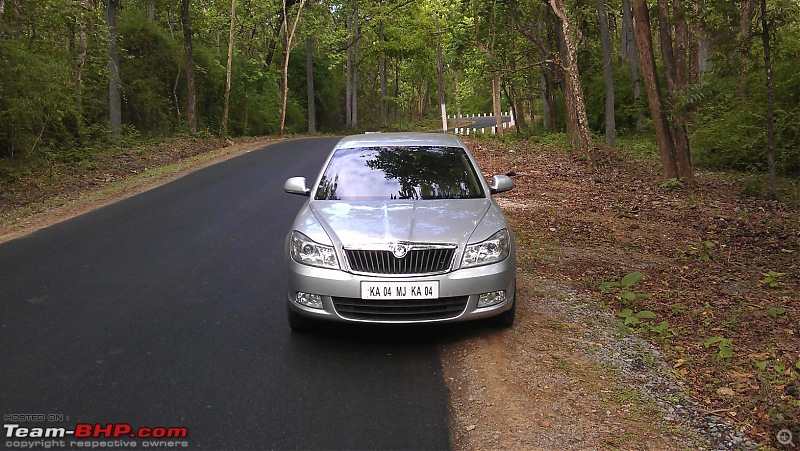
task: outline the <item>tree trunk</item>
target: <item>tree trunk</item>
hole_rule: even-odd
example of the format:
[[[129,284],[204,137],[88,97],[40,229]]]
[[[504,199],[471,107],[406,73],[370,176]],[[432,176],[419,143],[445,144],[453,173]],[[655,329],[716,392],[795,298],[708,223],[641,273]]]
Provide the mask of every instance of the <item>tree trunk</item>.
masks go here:
[[[673,0],[673,8],[675,28],[675,58],[677,90],[681,95],[685,94],[688,80],[687,74],[688,70],[687,59],[689,40],[689,30],[687,21],[685,8],[681,0]]]
[[[83,132],[83,76],[85,71],[85,67],[87,59],[87,33],[86,12],[91,9],[91,4],[89,0],[81,0],[81,10],[77,18],[78,28],[78,40],[76,60],[76,96],[78,105],[77,132],[77,137],[80,143],[82,142]]]
[[[315,100],[314,80],[313,57],[313,39],[310,34],[306,40],[306,70],[307,90],[308,130],[310,134],[316,132],[316,123]]]
[[[566,86],[572,100],[572,114],[575,119],[575,137],[578,141],[574,143],[579,150],[586,153],[589,160],[589,166],[592,171],[596,170],[597,166],[595,150],[591,140],[584,98],[578,70],[577,51],[577,45],[573,42],[571,25],[564,9],[563,0],[547,0],[559,21],[564,43],[564,51],[562,56]]]
[[[268,49],[267,56],[265,60],[265,71],[269,71],[272,66],[272,64],[277,46],[278,41],[282,39],[280,36],[283,28],[283,23],[284,19],[283,14],[279,15],[277,27],[274,30],[273,36],[271,38],[268,45]]]
[[[769,189],[771,194],[775,195],[777,187],[775,130],[774,117],[774,107],[775,103],[773,74],[771,66],[771,58],[770,33],[767,12],[766,0],[761,0],[760,5],[761,13],[762,39],[764,50],[764,54],[767,94],[767,103],[765,115],[767,131],[768,168],[769,172]]]
[[[501,107],[501,89],[500,70],[496,68],[492,72],[492,89],[493,111],[496,120],[495,122],[497,129],[497,136],[501,138],[505,135],[502,126],[503,121]]]
[[[306,0],[301,0],[295,3],[297,6],[297,12],[290,24],[287,9],[288,0],[282,0],[283,30],[284,56],[282,68],[282,81],[281,86],[282,90],[281,109],[281,116],[279,132],[280,136],[283,137],[285,128],[286,111],[288,98],[288,69],[290,56],[294,41],[294,37],[300,18],[301,13],[305,4]]]
[[[746,89],[748,76],[750,72],[750,64],[749,51],[751,40],[751,35],[750,31],[755,11],[755,0],[744,0],[741,13],[739,25],[740,42],[739,44],[738,55],[740,67],[738,86],[738,91],[740,102],[742,105],[746,102],[747,94]]]
[[[623,35],[622,48],[623,46],[622,55],[629,65],[633,86],[633,96],[636,107],[636,130],[641,131],[644,127],[644,115],[639,106],[641,99],[641,79],[639,73],[639,64],[637,50],[636,38],[633,27],[633,21],[630,0],[622,0]]]
[[[597,0],[597,5],[601,34],[601,43],[604,61],[603,70],[605,85],[605,144],[610,147],[615,147],[616,143],[615,132],[615,111],[614,78],[612,60],[613,57],[609,32],[608,20],[605,7],[605,0]]]
[[[509,103],[511,116],[514,120],[515,131],[519,134],[522,130],[521,124],[525,123],[520,112],[520,102],[515,88],[513,84],[509,82],[502,83],[503,92]],[[511,68],[512,72],[516,69],[514,64],[512,62]]]
[[[572,92],[568,87],[566,76],[566,72],[563,66],[563,62],[566,58],[564,55],[568,52],[565,41],[563,31],[560,26],[555,26],[555,33],[557,48],[559,57],[562,64],[557,67],[557,81],[563,94],[565,107],[565,126],[568,137],[572,145],[577,147],[580,141],[580,137],[577,131],[577,119],[575,115],[574,100],[572,96]]]
[[[352,118],[351,125],[354,129],[358,127],[358,71],[360,56],[360,40],[356,40],[354,46],[353,54],[352,81],[353,86],[351,91],[352,99]],[[359,14],[358,3],[355,2],[353,16],[353,26],[354,38],[357,38],[359,34]]]
[[[632,0],[635,30],[639,57],[649,105],[661,157],[662,169],[662,177],[666,180],[678,177],[674,146],[665,112],[662,105],[661,89],[657,75],[650,26],[649,11],[645,0]]]
[[[400,62],[397,60],[395,60],[394,69],[394,82],[393,117],[393,122],[397,123],[398,119],[399,99],[399,80],[400,76],[399,74],[400,70],[399,68]]]
[[[381,118],[381,122],[384,127],[387,123],[388,118],[387,91],[387,58],[383,53],[380,57],[379,69],[380,73],[380,98]],[[382,44],[385,43],[384,24],[381,22],[379,29],[379,39]]]
[[[195,76],[195,64],[193,58],[192,32],[189,13],[189,0],[181,0],[181,20],[183,31],[183,41],[185,62],[187,77],[187,117],[189,130],[192,135],[197,134],[196,109]]]
[[[705,33],[697,22],[693,21],[689,28],[690,55],[689,70],[687,81],[688,84],[693,84],[701,82],[705,71],[708,47],[708,39]],[[702,0],[697,0],[694,4],[693,16],[700,17],[704,12],[705,7]]]
[[[107,23],[109,30],[109,35],[108,50],[109,58],[108,69],[110,74],[109,81],[109,119],[112,137],[115,140],[119,138],[121,130],[121,98],[119,90],[120,82],[120,72],[119,68],[120,60],[117,45],[117,35],[116,10],[119,0],[108,0],[107,4],[106,15]]]
[[[543,129],[548,131],[552,131],[550,120],[551,111],[550,109],[549,94],[549,90],[548,81],[546,76],[544,70],[542,70],[540,78],[540,83],[542,102],[542,123]]]
[[[231,83],[232,67],[232,62],[234,46],[234,36],[235,18],[236,0],[231,0],[230,22],[228,48],[226,71],[226,80],[224,98],[222,121],[221,128],[222,135],[225,139],[228,135],[229,103]]]
[[[443,133],[447,133],[448,125],[445,100],[444,83],[444,68],[442,54],[441,35],[437,35],[437,60],[438,82],[438,96],[440,107],[440,111],[442,123],[442,129]]]
[[[672,32],[670,25],[670,19],[666,0],[658,0],[659,30],[660,43],[667,90],[671,98],[677,98],[684,90],[683,81],[679,76],[684,70],[678,71],[673,45]],[[675,117],[670,126],[670,135],[673,143],[674,159],[677,171],[677,177],[691,181],[693,177],[689,155],[689,145],[688,136],[685,125],[685,115],[683,111],[677,111],[671,104],[670,109]]]
[[[175,16],[173,8],[175,6],[171,3],[170,3],[167,15],[168,24],[170,32],[170,36],[174,38],[175,26],[176,28]]]
[[[463,117],[462,109],[461,105],[461,101],[458,86],[459,88],[460,71],[456,69],[454,72],[455,97],[456,107],[456,117]]]
[[[345,123],[346,127],[351,127],[352,123],[352,51],[353,53],[352,44],[353,35],[352,31],[353,25],[352,20],[352,16],[348,15],[345,20],[348,39],[347,41],[346,58],[346,86],[345,119]]]
[[[155,0],[148,0],[146,7],[147,13],[148,22],[151,24],[155,24]]]

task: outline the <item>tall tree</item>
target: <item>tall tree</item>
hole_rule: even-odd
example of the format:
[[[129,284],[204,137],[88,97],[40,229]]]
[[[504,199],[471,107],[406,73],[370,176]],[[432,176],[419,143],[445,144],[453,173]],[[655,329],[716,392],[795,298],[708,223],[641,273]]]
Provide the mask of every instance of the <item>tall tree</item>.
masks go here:
[[[281,99],[280,122],[279,135],[283,137],[285,128],[286,112],[289,88],[288,83],[288,68],[291,51],[294,45],[294,38],[304,5],[307,0],[301,0],[295,3],[296,8],[296,12],[293,18],[289,17],[287,4],[289,0],[282,0],[283,29],[282,38],[284,54],[282,68]]]
[[[359,77],[360,51],[360,26],[358,1],[355,0],[353,10],[353,26],[354,40],[352,56],[353,58],[352,65],[351,84],[351,112],[352,116],[351,121],[351,125],[354,129],[358,127],[358,103]]]
[[[653,122],[660,153],[662,166],[662,178],[667,179],[678,178],[680,175],[676,161],[676,153],[666,114],[664,110],[660,83],[656,71],[656,64],[653,49],[649,13],[646,0],[632,0],[632,4],[639,59],[641,66],[643,79],[647,93],[648,102]]]
[[[760,0],[761,20],[761,33],[764,52],[764,60],[766,77],[767,101],[765,116],[766,121],[767,133],[768,166],[769,176],[769,187],[771,194],[775,194],[777,188],[775,130],[774,116],[775,104],[774,83],[772,69],[770,38],[770,29],[767,14],[767,7],[766,0]]]
[[[574,119],[574,127],[572,139],[575,146],[587,155],[591,169],[595,170],[597,166],[596,150],[591,140],[585,102],[578,68],[577,47],[572,33],[572,26],[565,10],[563,0],[547,0],[557,18],[561,37],[564,44],[560,50],[566,85],[565,98],[572,100],[567,103],[568,119],[571,114]]]
[[[385,50],[386,38],[384,30],[384,22],[382,19],[379,28],[379,40],[382,50],[379,59],[380,96],[381,123],[384,127],[387,123],[388,117],[388,104],[387,99],[388,95],[387,68],[387,58]]]
[[[348,128],[352,126],[352,81],[353,63],[352,48],[354,36],[353,29],[353,16],[348,14],[345,19],[347,37],[345,70],[346,68],[346,78],[345,82],[346,86],[345,99],[345,124]]]
[[[739,23],[739,45],[737,50],[740,68],[739,77],[738,92],[741,105],[746,101],[747,93],[746,89],[751,59],[749,53],[752,37],[751,28],[756,9],[756,0],[743,0],[741,8],[741,13]]]
[[[155,0],[148,0],[146,6],[148,22],[152,24],[155,24]]]
[[[109,121],[111,128],[112,137],[115,139],[119,138],[121,130],[121,101],[120,90],[120,60],[117,42],[117,8],[119,4],[119,0],[107,0],[106,19],[109,32],[108,49],[109,60],[108,65],[109,75]]]
[[[307,118],[308,132],[312,133],[316,132],[316,101],[314,81],[314,41],[315,27],[308,27],[312,29],[306,30],[306,85],[307,107]],[[314,11],[312,8],[312,2],[308,1],[305,6],[306,10],[310,13]]]
[[[675,36],[686,33],[685,29],[686,23],[683,14],[681,0],[673,0],[673,10],[674,20],[671,20],[668,9],[667,0],[657,0],[659,23],[659,37],[667,90],[669,94],[670,108],[673,119],[670,123],[670,134],[673,144],[674,157],[679,178],[689,181],[693,180],[689,149],[689,140],[686,128],[686,115],[683,109],[676,108],[675,101],[685,94],[686,84],[685,76],[686,70],[685,46],[679,46],[677,52],[673,47],[673,31],[670,26],[673,22],[676,26]],[[677,38],[677,42],[686,42],[686,38]]]
[[[644,117],[639,106],[641,98],[641,79],[639,73],[639,66],[636,39],[633,26],[633,20],[630,0],[622,0],[622,20],[621,41],[622,49],[621,53],[624,60],[628,62],[629,68],[631,74],[633,89],[633,98],[636,105],[636,130],[639,131],[643,130]]]
[[[235,20],[236,0],[231,0],[230,21],[228,46],[228,50],[226,70],[226,79],[223,110],[222,123],[222,136],[227,137],[228,132],[229,104],[231,84],[232,64],[234,45],[234,32]]]
[[[190,0],[181,0],[181,22],[183,30],[183,42],[187,81],[187,117],[190,134],[197,134],[196,107],[195,70],[195,64],[193,56],[192,30],[190,21],[189,8]]]
[[[316,130],[316,119],[315,102],[314,79],[313,56],[314,49],[312,36],[309,34],[306,39],[306,69],[307,91],[308,129],[309,133],[314,133]]]
[[[613,58],[610,37],[607,13],[606,12],[605,0],[597,0],[597,6],[601,35],[601,43],[603,55],[603,73],[605,85],[605,142],[607,146],[612,147],[616,145],[615,125],[614,84],[614,77],[612,59]]]
[[[77,132],[79,140],[82,140],[83,126],[83,103],[84,81],[83,79],[86,68],[87,56],[87,30],[88,26],[86,16],[92,6],[90,0],[81,0],[81,6],[77,17],[78,31],[78,39],[76,61],[76,93],[78,116]]]
[[[481,31],[481,23],[479,3],[478,0],[473,0],[473,7],[476,48],[487,56],[489,67],[492,77],[492,108],[496,123],[497,136],[503,137],[504,133],[502,126],[503,121],[501,109],[501,71],[496,58],[495,51],[495,46],[497,35],[496,21],[498,20],[497,1],[493,0],[491,6],[488,35],[484,38]],[[486,38],[486,42],[482,41]]]

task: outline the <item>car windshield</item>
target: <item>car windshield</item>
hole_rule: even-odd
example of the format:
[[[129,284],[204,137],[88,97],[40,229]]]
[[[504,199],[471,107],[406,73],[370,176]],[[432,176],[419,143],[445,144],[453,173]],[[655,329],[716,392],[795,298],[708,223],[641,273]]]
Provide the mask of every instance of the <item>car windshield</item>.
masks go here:
[[[415,200],[480,198],[485,197],[479,177],[464,149],[456,147],[414,146],[380,146],[378,147],[342,148],[335,152],[321,179],[315,195],[315,200],[378,200],[411,199]]]

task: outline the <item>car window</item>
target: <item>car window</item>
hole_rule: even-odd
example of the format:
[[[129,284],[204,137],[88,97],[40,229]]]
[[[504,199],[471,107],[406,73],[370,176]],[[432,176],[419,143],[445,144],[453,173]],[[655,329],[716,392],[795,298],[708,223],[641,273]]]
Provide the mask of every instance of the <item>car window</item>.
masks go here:
[[[479,177],[464,149],[455,147],[411,146],[382,146],[378,147],[344,148],[335,151],[315,193],[315,200],[378,200],[411,199],[415,200],[480,198],[485,196]]]

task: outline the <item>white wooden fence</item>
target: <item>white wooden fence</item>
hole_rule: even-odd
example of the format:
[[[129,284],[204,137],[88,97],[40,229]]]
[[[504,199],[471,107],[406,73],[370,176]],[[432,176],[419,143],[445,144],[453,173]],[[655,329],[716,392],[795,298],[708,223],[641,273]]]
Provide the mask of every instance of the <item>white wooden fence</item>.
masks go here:
[[[470,126],[466,127],[457,127],[453,129],[453,133],[457,135],[470,135],[497,134],[497,126],[478,128]],[[506,113],[501,113],[501,116],[510,116],[510,121],[501,123],[504,130],[515,126],[515,121],[513,111],[510,111]],[[491,114],[483,113],[481,114],[466,116],[448,116],[448,119],[466,119],[480,117],[489,117],[494,116]]]

